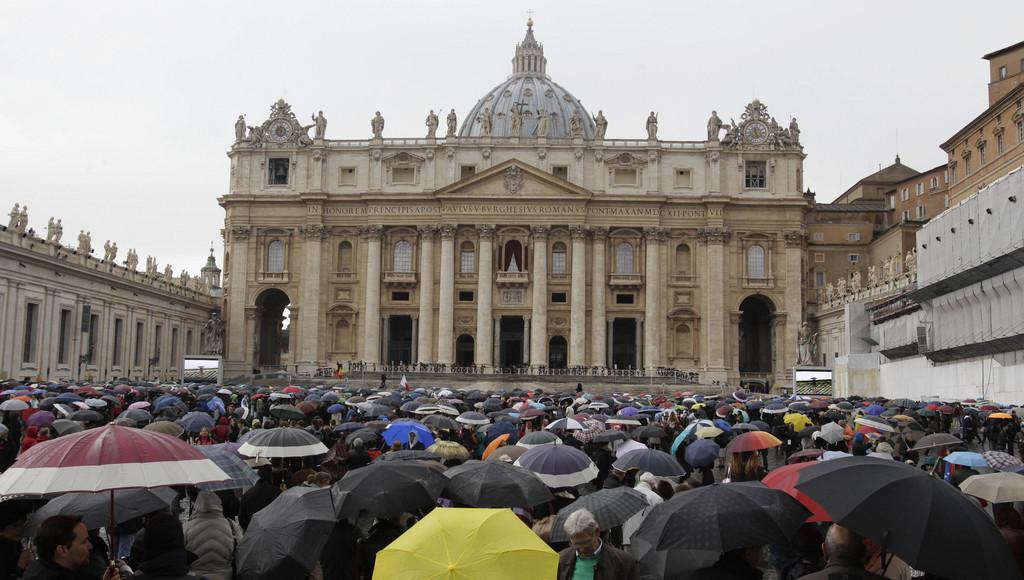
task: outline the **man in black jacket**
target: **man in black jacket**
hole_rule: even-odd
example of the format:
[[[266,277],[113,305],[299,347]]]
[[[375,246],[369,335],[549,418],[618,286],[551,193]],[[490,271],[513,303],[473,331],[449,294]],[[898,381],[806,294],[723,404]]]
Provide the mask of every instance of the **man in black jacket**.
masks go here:
[[[24,547],[21,542],[22,531],[26,520],[25,511],[15,502],[0,503],[0,580],[14,580],[21,577],[22,572],[27,568],[33,557],[32,551]]]
[[[88,538],[88,531],[78,516],[56,515],[46,519],[41,525],[35,537],[35,544],[38,550],[38,559],[31,562],[23,575],[21,580],[79,580],[86,577],[82,572],[89,562],[92,548]],[[103,575],[103,580],[120,580],[120,574],[116,569],[108,568]]]
[[[243,495],[240,502],[238,519],[243,531],[247,528],[254,514],[271,503],[280,495],[281,489],[273,484],[273,468],[269,465],[265,465],[258,468],[257,472],[259,479],[257,483]]]

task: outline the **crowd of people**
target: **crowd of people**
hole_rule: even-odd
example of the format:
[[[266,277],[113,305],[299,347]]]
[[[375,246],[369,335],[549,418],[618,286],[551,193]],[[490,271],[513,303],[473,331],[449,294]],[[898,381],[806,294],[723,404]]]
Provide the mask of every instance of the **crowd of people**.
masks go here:
[[[39,517],[53,497],[0,497],[0,580],[86,579],[301,578],[352,580],[373,579],[377,556],[434,509],[505,506],[559,555],[551,580],[677,578],[707,579],[948,578],[941,564],[914,559],[840,517],[831,518],[801,491],[774,483],[788,466],[857,458],[904,463],[957,491],[973,475],[1024,472],[1024,434],[1014,408],[987,401],[932,401],[753,395],[743,391],[652,393],[591,393],[578,384],[574,392],[551,393],[524,387],[498,393],[404,386],[390,391],[383,381],[378,389],[348,387],[344,384],[286,387],[130,384],[8,384],[0,394],[0,494],[4,493],[4,472],[31,458],[34,448],[110,425],[159,432],[197,447],[224,446],[247,465],[249,482],[213,490],[176,486],[157,509],[98,526],[72,511]],[[297,488],[346,490],[359,472],[389,462],[428,467],[453,481],[468,469],[484,469],[477,462],[501,462],[543,483],[544,500],[497,499],[499,491],[471,500],[450,485],[436,490],[425,505],[408,505],[397,513],[378,513],[364,505],[339,515],[313,559],[286,573],[253,574],[238,548],[251,535],[267,533],[257,516]],[[688,497],[743,483],[786,491],[800,512],[796,526],[780,540],[724,543],[724,549],[697,550],[677,558],[675,546],[691,546],[667,528],[654,543],[656,521]],[[1024,527],[1013,501],[994,502],[964,493],[974,510],[985,514],[1007,543],[1005,550],[1018,567],[999,577],[1016,578],[1024,569]],[[317,447],[307,455],[245,454],[262,435],[275,430],[303,431]],[[617,490],[631,494],[607,500]],[[968,451],[982,446],[985,455]]]

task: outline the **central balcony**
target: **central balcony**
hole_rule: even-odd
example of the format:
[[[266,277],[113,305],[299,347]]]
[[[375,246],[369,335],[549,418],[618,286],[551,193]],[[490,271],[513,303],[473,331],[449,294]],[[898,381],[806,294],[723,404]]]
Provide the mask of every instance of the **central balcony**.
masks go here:
[[[643,285],[643,281],[642,276],[638,273],[633,273],[631,274],[610,274],[608,281],[609,287],[616,289],[624,289],[628,288],[633,289],[641,288]]]
[[[405,272],[385,271],[383,277],[383,282],[386,286],[397,287],[415,287],[417,283],[417,274],[414,272]]]
[[[530,280],[529,272],[517,272],[497,271],[495,283],[500,287],[524,287],[529,284]]]

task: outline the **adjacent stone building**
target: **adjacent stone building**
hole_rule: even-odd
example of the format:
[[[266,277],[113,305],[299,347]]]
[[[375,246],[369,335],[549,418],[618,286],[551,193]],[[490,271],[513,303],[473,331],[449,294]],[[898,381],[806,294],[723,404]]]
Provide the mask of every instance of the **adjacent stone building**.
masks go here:
[[[324,113],[304,127],[284,100],[274,103],[267,120],[249,127],[240,116],[230,156],[230,187],[219,200],[225,211],[226,374],[230,375],[290,366],[303,373],[341,361],[378,369],[391,364],[427,369],[576,374],[698,371],[701,382],[752,380],[775,383],[792,374],[803,305],[804,217],[810,206],[802,191],[803,151],[795,118],[782,127],[756,99],[726,124],[713,112],[705,135],[694,141],[667,141],[658,132],[675,114],[643,113],[628,121],[593,113],[547,74],[547,61],[529,23],[525,39],[516,46],[511,76],[487,92],[460,124],[455,111],[430,111],[424,137],[386,138],[384,113],[372,115],[369,138],[327,139]],[[637,139],[607,139],[608,122],[636,126]]]

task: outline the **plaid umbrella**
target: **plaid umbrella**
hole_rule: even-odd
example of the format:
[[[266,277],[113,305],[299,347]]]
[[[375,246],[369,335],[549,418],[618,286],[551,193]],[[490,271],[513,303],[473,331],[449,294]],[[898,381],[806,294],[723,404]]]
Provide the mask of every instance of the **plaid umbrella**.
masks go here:
[[[594,441],[596,436],[605,430],[604,424],[597,420],[593,419],[588,419],[583,421],[584,430],[573,431],[573,437],[582,442],[586,443]]]
[[[990,467],[999,471],[1013,471],[1019,467],[1024,466],[1024,463],[1018,458],[1005,452],[997,451],[985,451],[980,454],[987,462]]]
[[[254,485],[257,481],[258,477],[254,470],[237,454],[237,444],[225,443],[223,444],[194,446],[198,450],[210,459],[228,475],[230,479],[225,481],[200,484],[199,489],[206,491],[216,491],[232,489],[240,489]]]
[[[591,494],[584,495],[559,511],[552,526],[550,540],[554,542],[565,542],[569,540],[564,528],[564,523],[570,514],[581,509],[585,509],[591,512],[602,530],[608,530],[621,525],[631,517],[644,509],[648,506],[647,501],[641,493],[629,487],[621,487],[612,489],[603,489]]]

